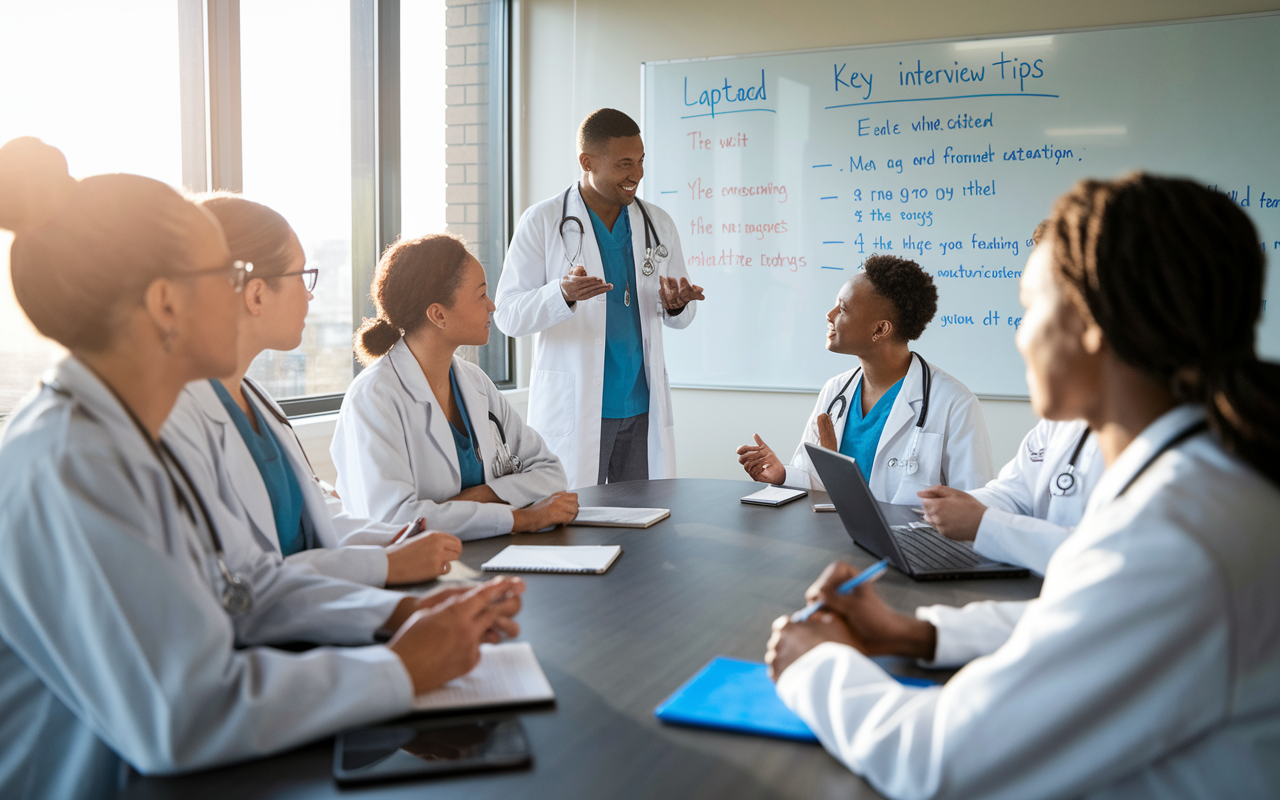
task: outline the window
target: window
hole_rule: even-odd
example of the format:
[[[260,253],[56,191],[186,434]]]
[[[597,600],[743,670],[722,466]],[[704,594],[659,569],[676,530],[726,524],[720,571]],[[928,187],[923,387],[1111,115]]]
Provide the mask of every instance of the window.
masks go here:
[[[114,4],[84,0],[58,3],[11,2],[0,4],[0,142],[30,134],[64,151],[71,175],[81,177],[108,172],[133,172],[180,186],[182,174],[177,5],[171,0],[133,0],[129,15],[121,14]],[[14,300],[8,275],[10,234],[0,233],[0,415],[8,414],[64,351],[34,330]]]
[[[265,351],[258,357],[249,372],[277,399],[344,392],[352,378],[351,159],[350,12],[348,0],[256,0],[240,4],[241,111],[244,197],[272,207],[291,223],[306,253],[308,266],[320,270],[301,345],[291,352]]]
[[[495,293],[508,239],[506,75],[506,3],[476,0],[400,0],[400,82],[402,231],[405,237],[446,230],[464,237],[487,272],[490,296]],[[510,344],[506,336],[493,325],[489,344],[479,348],[461,348],[458,355],[481,366],[498,385],[514,385]]]
[[[127,6],[84,0],[58,3],[4,3],[0,11],[0,141],[33,134],[65,151],[73,176],[125,171],[146,175],[189,190],[230,189],[278,210],[291,223],[319,277],[301,347],[288,353],[265,352],[249,371],[294,414],[336,409],[357,368],[350,349],[354,330],[371,311],[367,293],[377,257],[396,237],[449,229],[465,237],[496,288],[509,230],[506,0],[131,0]],[[7,414],[62,351],[35,333],[14,302],[7,276],[8,236],[0,237],[5,278],[0,293],[0,413]],[[461,355],[480,364],[499,385],[512,385],[511,344],[495,327],[489,345]]]

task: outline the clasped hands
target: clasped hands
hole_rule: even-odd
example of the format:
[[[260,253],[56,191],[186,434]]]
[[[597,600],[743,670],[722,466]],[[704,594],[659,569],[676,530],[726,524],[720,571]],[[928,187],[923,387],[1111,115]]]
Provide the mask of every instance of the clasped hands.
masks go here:
[[[772,678],[776,681],[793,662],[823,642],[834,642],[855,648],[865,655],[894,655],[932,661],[936,648],[936,630],[932,624],[893,610],[875,592],[872,581],[857,587],[848,595],[837,594],[837,587],[860,572],[845,562],[832,562],[805,592],[806,602],[820,601],[825,605],[805,622],[792,622],[789,615],[774,620],[765,658]]]
[[[615,286],[599,277],[589,276],[582,264],[572,268],[560,281],[561,294],[567,304],[572,305],[578,301],[592,298],[612,290]],[[687,278],[676,279],[659,276],[660,286],[660,299],[667,311],[678,311],[694,300],[704,300],[703,288],[690,283]]]
[[[443,589],[421,597],[405,597],[384,625],[384,629],[396,631],[386,646],[401,659],[411,679],[415,694],[423,694],[469,672],[480,662],[480,643],[497,643],[504,637],[518,636],[520,629],[514,618],[521,608],[525,582],[519,578],[501,576],[478,586],[470,585]]]

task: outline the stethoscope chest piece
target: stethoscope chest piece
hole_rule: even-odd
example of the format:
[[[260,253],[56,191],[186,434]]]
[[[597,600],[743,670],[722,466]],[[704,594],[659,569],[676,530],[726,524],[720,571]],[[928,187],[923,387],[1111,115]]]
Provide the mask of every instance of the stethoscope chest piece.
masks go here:
[[[221,595],[221,602],[225,610],[233,616],[238,616],[248,612],[253,604],[252,593],[249,587],[239,575],[230,573],[223,562],[219,559],[220,567],[222,568],[225,585]]]
[[[1078,440],[1075,448],[1063,472],[1055,476],[1050,487],[1051,496],[1070,496],[1075,490],[1077,481],[1074,475],[1076,464],[1084,445],[1090,434],[1090,430],[1087,426]]]
[[[1076,480],[1073,474],[1074,470],[1074,465],[1069,465],[1065,471],[1055,476],[1051,489],[1051,493],[1056,496],[1065,496],[1074,492]]]
[[[655,267],[650,257],[646,257],[642,265],[642,272],[646,277],[650,276],[654,273]]]
[[[919,469],[919,463],[916,457],[912,456],[907,458],[901,459],[894,457],[890,458],[887,462],[887,466],[890,468],[902,467],[907,475],[913,475],[917,473]]]

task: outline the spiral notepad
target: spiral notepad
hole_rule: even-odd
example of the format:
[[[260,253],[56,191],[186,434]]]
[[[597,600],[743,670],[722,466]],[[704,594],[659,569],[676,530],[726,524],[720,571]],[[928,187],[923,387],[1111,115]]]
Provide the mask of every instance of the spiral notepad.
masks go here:
[[[480,567],[487,571],[601,574],[607,571],[622,553],[621,546],[601,546],[597,545],[577,546],[541,546],[510,545]]]

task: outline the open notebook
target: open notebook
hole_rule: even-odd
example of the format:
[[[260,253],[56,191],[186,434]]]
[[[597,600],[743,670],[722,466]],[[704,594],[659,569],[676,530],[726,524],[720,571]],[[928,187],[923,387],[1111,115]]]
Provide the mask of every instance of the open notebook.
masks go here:
[[[450,681],[440,688],[415,697],[414,709],[418,711],[456,710],[548,702],[556,698],[529,642],[509,642],[500,644],[481,644],[481,662],[470,673]]]

